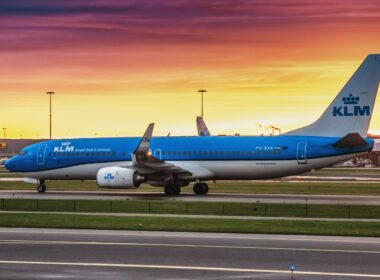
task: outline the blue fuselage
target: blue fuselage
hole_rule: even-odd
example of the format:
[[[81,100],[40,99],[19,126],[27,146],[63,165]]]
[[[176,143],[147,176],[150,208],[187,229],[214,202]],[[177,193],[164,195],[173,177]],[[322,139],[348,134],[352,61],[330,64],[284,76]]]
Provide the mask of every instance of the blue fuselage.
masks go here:
[[[371,150],[373,145],[373,140],[366,138],[367,145],[351,148],[334,147],[333,145],[340,139],[336,137],[277,136],[210,136],[208,137],[155,137],[151,139],[150,149],[153,156],[159,159],[170,162],[204,162],[208,161],[225,162],[244,161],[263,162],[294,161],[300,164],[307,164],[310,160],[362,153]],[[6,168],[13,172],[24,173],[45,171],[97,163],[115,163],[131,161],[131,155],[138,145],[141,138],[135,137],[127,137],[125,138],[89,138],[58,140],[53,140],[37,143],[25,148],[17,155],[6,162]]]

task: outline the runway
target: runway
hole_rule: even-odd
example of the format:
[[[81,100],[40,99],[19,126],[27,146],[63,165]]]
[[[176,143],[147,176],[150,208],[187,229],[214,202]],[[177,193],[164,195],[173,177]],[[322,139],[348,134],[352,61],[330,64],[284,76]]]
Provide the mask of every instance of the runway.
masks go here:
[[[380,241],[376,238],[329,237],[305,236],[262,235],[155,232],[109,231],[40,229],[22,229],[0,228],[0,267],[2,279],[290,279],[289,265],[296,265],[295,279],[380,279]]]
[[[210,193],[204,196],[195,195],[191,193],[186,193],[176,196],[166,196],[165,194],[156,192],[132,192],[122,191],[118,192],[96,191],[51,191],[41,194],[33,190],[16,190],[12,191],[6,190],[0,190],[0,198],[8,199],[12,198],[19,199],[62,199],[85,200],[176,200],[189,201],[226,202],[250,202],[273,203],[299,203],[303,204],[307,202],[309,204],[339,204],[362,205],[380,205],[380,196],[337,195],[313,195],[291,194],[266,194]]]

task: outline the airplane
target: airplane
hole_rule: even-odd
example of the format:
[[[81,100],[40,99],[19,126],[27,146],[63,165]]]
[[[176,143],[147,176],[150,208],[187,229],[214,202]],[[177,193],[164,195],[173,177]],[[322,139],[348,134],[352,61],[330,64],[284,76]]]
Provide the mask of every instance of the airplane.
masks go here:
[[[197,116],[196,119],[197,128],[198,136],[211,136],[211,134],[206,125],[204,121],[202,116]]]
[[[46,180],[95,180],[101,188],[137,188],[143,183],[164,188],[166,195],[178,195],[182,188],[194,182],[193,190],[195,194],[203,195],[210,191],[206,181],[225,180],[249,180],[278,178],[302,173],[328,166],[366,154],[373,148],[374,142],[367,134],[380,80],[380,54],[371,54],[366,58],[318,120],[307,126],[276,136],[210,136],[152,137],[154,123],[150,124],[142,137],[98,138],[53,140],[37,143],[22,149],[20,153],[5,162],[5,168],[26,177],[25,181],[38,183],[38,192],[46,192]]]

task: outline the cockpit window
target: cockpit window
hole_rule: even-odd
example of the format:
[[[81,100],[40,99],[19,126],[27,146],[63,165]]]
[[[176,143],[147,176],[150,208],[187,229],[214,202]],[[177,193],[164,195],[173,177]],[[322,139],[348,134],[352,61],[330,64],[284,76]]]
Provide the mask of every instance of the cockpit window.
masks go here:
[[[23,150],[21,150],[18,154],[19,156],[23,156],[27,154],[27,151]]]

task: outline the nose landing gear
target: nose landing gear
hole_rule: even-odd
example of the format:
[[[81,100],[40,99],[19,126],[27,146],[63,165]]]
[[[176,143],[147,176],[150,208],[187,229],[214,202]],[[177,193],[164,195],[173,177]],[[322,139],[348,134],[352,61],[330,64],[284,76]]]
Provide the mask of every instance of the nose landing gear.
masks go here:
[[[39,185],[37,187],[37,191],[40,193],[44,193],[46,191],[46,187],[45,182],[44,180],[40,180]]]

